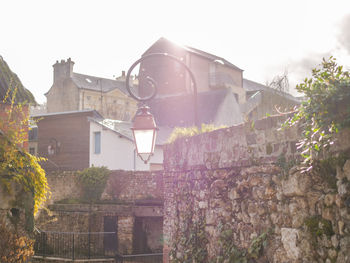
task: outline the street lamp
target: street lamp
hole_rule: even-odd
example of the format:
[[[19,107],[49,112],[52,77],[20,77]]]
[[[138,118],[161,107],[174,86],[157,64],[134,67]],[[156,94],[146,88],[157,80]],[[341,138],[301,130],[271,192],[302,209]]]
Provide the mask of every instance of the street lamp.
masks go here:
[[[157,93],[157,86],[155,80],[148,76],[147,75],[146,80],[150,83],[153,90],[151,95],[142,98],[136,95],[131,91],[129,83],[130,76],[134,68],[140,63],[144,60],[155,57],[164,57],[169,59],[175,61],[184,67],[189,74],[191,78],[193,84],[194,98],[194,119],[195,125],[199,128],[198,116],[197,109],[197,89],[195,80],[194,76],[192,72],[189,68],[183,61],[176,57],[172,55],[165,53],[153,53],[142,57],[138,60],[132,64],[127,73],[126,80],[126,88],[131,96],[133,98],[139,102],[139,107],[133,120],[133,125],[131,129],[132,130],[138,156],[143,160],[145,164],[149,161],[154,152],[156,137],[158,128],[157,127],[153,116],[150,112],[148,107],[145,102],[155,97]]]
[[[144,162],[147,163],[154,152],[156,137],[158,128],[156,126],[153,116],[149,111],[149,107],[142,105],[138,110],[134,118],[133,122],[133,126],[131,129],[133,132],[133,136],[135,141],[137,153]]]

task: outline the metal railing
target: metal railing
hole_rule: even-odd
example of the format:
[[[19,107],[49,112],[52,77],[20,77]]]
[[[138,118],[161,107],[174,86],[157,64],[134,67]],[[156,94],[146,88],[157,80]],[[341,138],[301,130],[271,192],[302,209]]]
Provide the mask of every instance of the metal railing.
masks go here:
[[[49,257],[55,257],[71,259],[73,260],[78,259],[110,258],[115,257],[117,249],[117,237],[116,232],[64,232],[42,231],[35,235],[35,243],[34,248],[36,256]]]
[[[116,254],[116,258],[115,258],[117,263],[141,263],[162,263],[163,261],[163,253],[155,253],[151,254],[142,254],[128,255],[124,255]]]

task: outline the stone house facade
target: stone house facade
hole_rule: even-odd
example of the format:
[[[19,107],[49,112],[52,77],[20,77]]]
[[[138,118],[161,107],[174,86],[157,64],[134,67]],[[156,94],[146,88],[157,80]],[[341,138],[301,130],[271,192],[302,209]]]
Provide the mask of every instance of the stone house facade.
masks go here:
[[[243,70],[234,65],[223,58],[219,57],[197,49],[186,46],[180,46],[175,44],[164,38],[161,38],[144,52],[143,56],[155,53],[167,53],[175,56],[182,60],[191,70],[195,77],[197,84],[198,92],[204,92],[224,87],[229,88],[233,91],[238,99],[238,103],[244,103],[246,99],[242,85],[243,77]],[[145,85],[144,77],[149,76],[155,79],[158,85],[158,98],[183,94],[191,94],[192,90],[189,76],[187,76],[184,68],[176,62],[165,58],[156,57],[148,60],[144,60],[141,64],[139,77],[140,85]]]
[[[243,78],[243,70],[221,57],[190,47],[177,45],[164,38],[160,38],[142,56],[146,56],[154,53],[167,53],[180,59],[192,71],[197,84],[198,98],[198,114],[200,123],[232,126],[248,120],[255,120],[263,118],[268,114],[273,115],[278,113],[274,106],[284,109],[291,109],[300,102],[288,93],[279,92],[261,84]],[[152,57],[141,62],[139,73],[139,94],[148,95],[151,89],[146,78],[151,77],[157,83],[158,93],[154,100],[149,102],[152,112],[159,123],[170,126],[193,126],[194,120],[189,118],[193,115],[193,91],[190,78],[183,66],[177,62],[167,58],[159,57]]]
[[[47,113],[60,112],[93,109],[98,111],[106,118],[116,119],[128,121],[134,116],[137,108],[137,104],[135,100],[130,97],[125,87],[125,79],[122,77],[116,80],[102,78],[81,74],[73,72],[74,63],[70,58],[66,61],[61,59],[61,63],[57,61],[53,66],[54,69],[53,84],[49,91],[45,94],[47,98]]]

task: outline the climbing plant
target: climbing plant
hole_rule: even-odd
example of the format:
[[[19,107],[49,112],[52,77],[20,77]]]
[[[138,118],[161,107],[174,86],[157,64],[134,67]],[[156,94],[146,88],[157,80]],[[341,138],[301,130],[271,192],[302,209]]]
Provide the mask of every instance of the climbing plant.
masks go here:
[[[23,147],[27,139],[28,113],[23,103],[16,103],[14,98],[16,97],[16,89],[10,93],[9,90],[2,102],[6,109],[0,118],[0,183],[3,188],[9,195],[13,193],[14,182],[23,187],[23,190],[32,194],[34,199],[34,213],[36,213],[43,202],[45,201],[49,194],[49,188],[44,170],[40,166],[39,162],[45,160],[42,158],[34,156],[28,153],[24,147]],[[10,103],[8,97],[11,96]]]
[[[216,259],[216,262],[246,263],[253,259],[257,260],[261,255],[264,249],[267,245],[267,240],[270,230],[264,232],[260,235],[252,239],[248,248],[246,249],[238,248],[235,244],[233,238],[233,233],[232,229],[229,225],[221,224],[221,222],[218,226],[220,235],[219,238],[219,245],[221,250]]]
[[[335,135],[342,129],[350,127],[350,73],[337,64],[335,58],[331,57],[328,59],[323,59],[321,67],[313,69],[311,78],[306,78],[303,83],[297,85],[297,91],[304,94],[305,98],[301,105],[296,111],[294,115],[286,121],[285,126],[291,126],[299,124],[302,129],[303,138],[299,142],[298,148],[302,150],[302,156],[306,165],[305,170],[309,170],[313,168],[313,163],[316,158],[325,157],[325,153],[329,146],[333,144],[335,139]]]

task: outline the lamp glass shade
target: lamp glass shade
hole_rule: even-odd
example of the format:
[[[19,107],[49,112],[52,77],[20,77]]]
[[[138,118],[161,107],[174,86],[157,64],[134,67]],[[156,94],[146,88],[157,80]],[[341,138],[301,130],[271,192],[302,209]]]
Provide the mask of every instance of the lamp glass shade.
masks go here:
[[[139,130],[134,129],[133,132],[138,154],[140,155],[149,154],[153,154],[156,136],[156,129]]]

